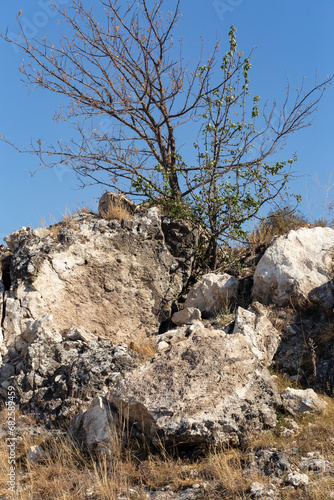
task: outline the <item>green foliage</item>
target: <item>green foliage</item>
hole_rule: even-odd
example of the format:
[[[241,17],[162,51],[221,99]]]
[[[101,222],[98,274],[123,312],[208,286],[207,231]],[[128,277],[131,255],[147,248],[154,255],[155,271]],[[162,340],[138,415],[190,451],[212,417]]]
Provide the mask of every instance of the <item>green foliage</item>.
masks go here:
[[[241,54],[237,53],[236,30],[232,25],[229,35],[230,50],[225,54],[221,68],[225,84],[209,93],[204,99],[205,111],[202,115],[203,123],[201,133],[194,146],[197,152],[198,162],[198,169],[192,177],[186,175],[186,181],[190,196],[190,203],[195,218],[206,229],[211,240],[211,267],[215,268],[217,261],[217,245],[222,242],[246,240],[248,234],[245,228],[245,222],[254,217],[265,203],[287,192],[290,168],[296,158],[292,158],[287,161],[265,162],[260,151],[257,161],[253,161],[254,153],[260,134],[254,125],[259,114],[259,95],[251,98],[249,90],[249,74],[251,66],[249,57],[241,60]]]

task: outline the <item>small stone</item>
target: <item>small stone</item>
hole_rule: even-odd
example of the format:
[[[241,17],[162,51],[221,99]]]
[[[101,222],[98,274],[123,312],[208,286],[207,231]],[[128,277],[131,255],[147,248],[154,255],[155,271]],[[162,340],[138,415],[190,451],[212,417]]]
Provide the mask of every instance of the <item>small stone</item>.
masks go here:
[[[287,477],[287,482],[291,484],[296,487],[301,486],[305,486],[308,484],[309,480],[308,476],[306,474],[302,474],[294,472],[292,473],[290,473]]]
[[[198,309],[194,307],[187,307],[173,314],[172,318],[171,318],[173,323],[179,326],[186,324],[191,324],[195,322],[197,320],[201,320],[201,311]]]
[[[169,348],[170,346],[167,342],[163,341],[161,341],[157,344],[157,348],[159,351],[163,351]]]
[[[46,457],[46,455],[42,447],[38,445],[36,446],[31,446],[28,451],[27,458],[31,463],[36,463],[41,459],[45,457]]]

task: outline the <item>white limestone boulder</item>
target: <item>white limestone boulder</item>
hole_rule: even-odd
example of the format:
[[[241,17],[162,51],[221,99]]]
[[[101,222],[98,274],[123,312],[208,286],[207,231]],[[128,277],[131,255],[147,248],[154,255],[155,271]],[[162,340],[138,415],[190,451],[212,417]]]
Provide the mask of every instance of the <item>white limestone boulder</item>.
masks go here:
[[[73,435],[80,443],[84,444],[87,448],[102,451],[110,450],[110,444],[114,444],[117,445],[117,437],[116,428],[117,420],[116,415],[111,410],[110,406],[105,398],[98,396],[93,400],[89,409],[81,412],[72,419],[69,430],[71,435]]]
[[[252,293],[253,299],[266,304],[272,303],[281,306],[309,299],[318,299],[327,307],[334,307],[333,286],[334,230],[327,227],[316,227],[314,228],[302,228],[291,231],[287,234],[277,238],[267,250],[257,266],[254,276],[254,285]]]
[[[217,313],[229,302],[233,301],[237,296],[239,283],[238,279],[225,273],[221,274],[209,273],[202,277],[200,281],[195,284],[190,290],[184,304],[184,308],[194,307],[200,310],[204,314],[209,315]]]

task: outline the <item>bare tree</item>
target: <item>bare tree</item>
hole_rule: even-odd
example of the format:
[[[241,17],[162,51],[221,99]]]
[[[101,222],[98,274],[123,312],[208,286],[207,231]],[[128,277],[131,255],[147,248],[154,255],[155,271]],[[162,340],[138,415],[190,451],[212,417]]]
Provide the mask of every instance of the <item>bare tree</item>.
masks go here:
[[[83,184],[100,183],[130,195],[145,195],[152,199],[161,197],[179,206],[187,202],[193,217],[207,229],[211,240],[209,253],[213,254],[212,267],[216,266],[217,247],[220,236],[230,228],[229,237],[236,235],[243,222],[256,214],[264,203],[280,194],[287,181],[288,173],[284,172],[282,180],[277,177],[283,168],[284,163],[271,165],[265,163],[266,158],[276,152],[288,135],[310,124],[310,118],[330,79],[314,86],[309,92],[300,91],[289,110],[289,94],[279,113],[277,103],[268,111],[266,106],[261,114],[263,121],[259,131],[254,124],[259,112],[256,98],[251,109],[251,121],[247,123],[248,72],[250,68],[250,57],[236,51],[235,28],[231,29],[229,50],[218,64],[219,40],[207,60],[203,62],[203,49],[193,69],[184,63],[181,48],[174,45],[173,34],[180,16],[180,0],[176,0],[174,12],[165,13],[163,0],[152,3],[147,0],[137,0],[126,3],[119,0],[96,0],[95,5],[97,12],[80,0],[72,0],[70,7],[62,10],[54,5],[66,27],[61,39],[53,42],[47,39],[29,40],[21,26],[21,42],[5,34],[2,38],[22,49],[29,56],[29,63],[20,69],[28,83],[68,97],[68,106],[55,115],[58,120],[64,118],[76,123],[77,134],[71,143],[46,146],[39,140],[24,151],[39,155],[42,168],[66,163],[72,167]],[[196,142],[198,162],[194,165],[187,165],[181,160],[177,129],[196,119],[201,121],[200,137]],[[111,122],[106,133],[98,123],[105,117]],[[260,202],[251,207],[253,200],[260,194]]]

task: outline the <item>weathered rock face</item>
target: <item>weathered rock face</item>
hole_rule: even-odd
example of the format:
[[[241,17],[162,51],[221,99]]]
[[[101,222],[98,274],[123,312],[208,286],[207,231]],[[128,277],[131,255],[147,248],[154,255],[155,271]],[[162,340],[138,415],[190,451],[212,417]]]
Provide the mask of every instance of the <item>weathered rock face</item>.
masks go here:
[[[238,289],[238,279],[225,273],[223,274],[208,273],[202,277],[200,281],[191,288],[184,304],[184,308],[194,307],[198,309],[203,313],[207,315],[211,315],[220,311],[221,308],[225,306],[227,302],[233,301],[237,297]]]
[[[267,250],[257,266],[254,276],[253,299],[266,304],[273,303],[280,306],[284,306],[292,302],[309,299],[318,299],[327,307],[334,307],[333,286],[334,229],[317,227],[315,228],[302,228],[277,238]]]
[[[74,326],[82,325],[94,334],[120,341],[135,341],[137,336],[148,335],[158,331],[160,323],[170,318],[172,303],[178,296],[189,278],[198,234],[189,224],[161,217],[155,208],[135,215],[131,219],[110,221],[86,214],[78,214],[65,223],[48,228],[33,230],[23,228],[7,237],[6,241],[14,254],[11,260],[11,287],[5,292],[6,312],[2,325],[6,346],[21,351],[26,347],[26,341],[32,321],[44,315],[52,315],[56,330],[62,332]]]
[[[188,334],[188,338],[155,355],[153,359],[125,376],[111,391],[109,397],[112,404],[123,414],[129,414],[130,422],[142,428],[143,432],[153,441],[160,440],[165,443],[220,443],[230,441],[238,442],[251,430],[276,425],[275,408],[280,402],[277,390],[267,369],[252,352],[250,344],[242,334],[229,335],[219,330],[203,329],[199,331],[195,328],[193,333]]]
[[[76,411],[77,407],[89,403],[96,394],[104,395],[126,371],[133,369],[138,363],[138,355],[124,344],[114,344],[108,339],[85,342],[81,340],[72,341],[68,340],[58,342],[46,336],[38,335],[27,349],[25,354],[20,358],[13,359],[11,363],[4,363],[0,370],[0,386],[5,387],[13,384],[16,388],[17,401],[27,409],[41,416],[43,420],[60,423],[72,417]]]

